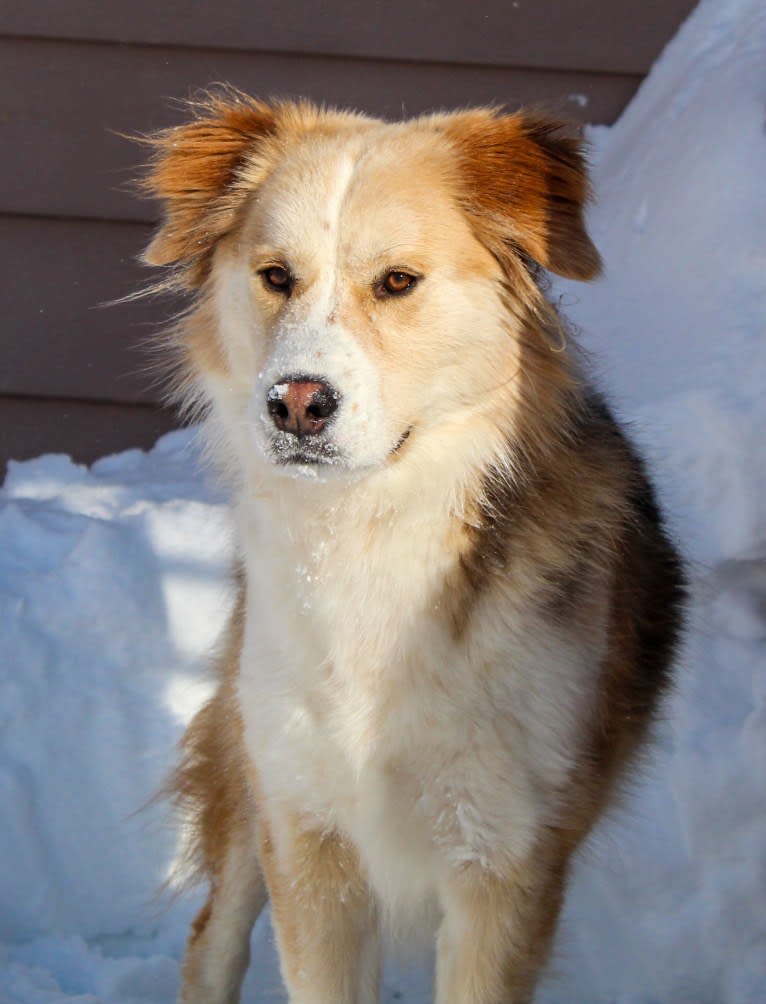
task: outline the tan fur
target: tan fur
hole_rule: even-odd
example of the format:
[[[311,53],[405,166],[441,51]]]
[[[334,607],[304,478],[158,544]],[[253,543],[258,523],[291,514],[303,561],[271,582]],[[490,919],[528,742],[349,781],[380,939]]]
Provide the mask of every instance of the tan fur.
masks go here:
[[[242,724],[236,697],[237,666],[242,639],[243,615],[241,595],[229,624],[229,632],[218,663],[220,685],[213,699],[200,710],[184,735],[181,760],[169,783],[168,790],[186,832],[186,858],[179,866],[185,877],[208,878],[210,885],[209,897],[193,923],[183,975],[186,990],[182,999],[188,1004],[238,1000],[239,986],[249,959],[249,931],[266,900],[266,889],[257,854],[256,810],[242,738]],[[223,909],[229,915],[220,922],[219,915]]]
[[[374,901],[361,873],[355,850],[335,834],[308,829],[304,821],[296,818],[283,821],[280,831],[281,848],[276,849],[270,828],[264,827],[261,839],[261,861],[267,877],[284,978],[292,1001],[332,1000],[342,1004],[356,1001],[372,1004],[378,996],[377,921]]]
[[[231,831],[251,828],[254,808],[247,775],[249,770],[242,743],[242,723],[236,695],[237,666],[242,643],[243,621],[241,589],[240,595],[230,622],[228,633],[219,660],[219,686],[213,698],[199,711],[184,735],[181,760],[170,781],[169,790],[180,820],[194,835],[188,846],[196,854],[182,864],[183,871],[217,875]]]
[[[509,116],[488,116],[485,110],[445,119],[445,133],[457,143],[463,202],[482,231],[483,240],[499,255],[507,256],[509,243],[523,248],[530,258],[563,275],[579,279],[593,279],[600,271],[600,259],[585,230],[583,210],[590,193],[578,141],[574,136],[562,136],[563,123],[527,115]]]
[[[163,200],[166,216],[146,258],[169,269],[164,284],[194,291],[190,310],[177,331],[181,397],[204,412],[210,452],[231,484],[243,569],[240,594],[214,697],[190,725],[172,790],[186,823],[191,862],[210,879],[210,898],[192,927],[181,998],[187,1004],[235,1003],[247,958],[247,934],[268,887],[285,983],[293,1004],[372,1004],[378,995],[380,926],[436,924],[436,1004],[525,1004],[550,951],[572,854],[587,834],[644,740],[665,686],[679,629],[683,579],[640,462],[583,374],[562,322],[542,292],[540,265],[579,279],[593,278],[601,264],[583,224],[589,185],[579,143],[548,120],[481,109],[393,124],[299,104],[264,104],[230,91],[199,104],[192,122],[149,139],[156,153],[144,189]],[[338,409],[309,442],[276,429],[265,404],[287,380],[332,386]],[[413,279],[403,295],[388,296],[383,280],[393,272]],[[264,276],[276,267],[290,277],[285,291],[275,291]]]
[[[538,973],[548,956],[563,895],[567,864],[566,855],[553,835],[545,835],[530,861],[523,863],[515,874],[507,876],[472,874],[470,869],[454,877],[447,892],[448,916],[440,931],[436,987],[436,1004],[463,1004],[487,1000],[530,1002]]]

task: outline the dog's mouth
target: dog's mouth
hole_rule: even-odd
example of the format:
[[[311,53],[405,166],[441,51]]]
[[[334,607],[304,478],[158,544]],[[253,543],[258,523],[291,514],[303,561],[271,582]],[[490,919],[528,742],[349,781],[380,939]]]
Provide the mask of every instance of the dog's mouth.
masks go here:
[[[279,435],[273,439],[270,445],[270,452],[275,463],[280,466],[344,466],[344,459],[340,451],[332,441],[300,438],[290,435]]]
[[[413,430],[412,425],[405,430],[389,453],[389,457],[395,457],[401,450],[405,443],[409,438]]]
[[[360,471],[378,464],[368,464],[358,465],[331,440],[320,437],[297,437],[291,434],[278,433],[269,443],[269,452],[273,463],[282,468],[307,469],[333,468],[339,471]],[[411,425],[399,437],[386,456],[386,460],[397,459],[414,429]]]

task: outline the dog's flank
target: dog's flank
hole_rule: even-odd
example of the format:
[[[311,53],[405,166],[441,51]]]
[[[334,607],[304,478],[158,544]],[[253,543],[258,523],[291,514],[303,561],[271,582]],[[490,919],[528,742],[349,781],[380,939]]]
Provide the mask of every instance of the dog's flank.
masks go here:
[[[180,1000],[190,1004],[238,1001],[250,926],[269,892],[285,985],[293,1002],[374,1002],[378,996],[381,927],[435,924],[437,1004],[528,1002],[551,947],[571,859],[640,750],[667,686],[680,627],[684,579],[640,460],[587,380],[539,281],[541,266],[580,280],[595,277],[601,264],[583,224],[589,185],[579,141],[539,118],[479,109],[395,123],[286,103],[264,104],[228,90],[198,104],[192,122],[157,135],[145,190],[163,201],[166,217],[145,257],[167,269],[167,286],[190,290],[193,304],[175,335],[182,361],[181,393],[205,414],[209,449],[231,484],[242,568],[239,599],[219,668],[218,692],[191,723],[171,788],[188,836],[188,862],[210,880],[210,894],[190,937]]]

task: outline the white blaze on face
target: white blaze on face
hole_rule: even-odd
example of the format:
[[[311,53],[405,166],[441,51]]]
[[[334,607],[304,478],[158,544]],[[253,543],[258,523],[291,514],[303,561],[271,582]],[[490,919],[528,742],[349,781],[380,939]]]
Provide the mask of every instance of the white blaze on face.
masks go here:
[[[304,272],[302,287],[292,302],[286,303],[270,334],[268,354],[261,364],[253,385],[249,415],[257,448],[270,460],[285,463],[296,445],[294,436],[278,431],[268,410],[268,400],[291,379],[306,379],[327,384],[337,395],[338,407],[320,434],[305,444],[307,453],[316,448],[324,463],[357,471],[382,463],[402,434],[388,428],[381,397],[379,372],[352,331],[346,329],[337,307],[345,284],[354,278],[343,274],[340,257],[343,206],[356,170],[357,158],[346,152],[316,167],[313,177],[303,181],[298,192],[287,185],[285,193],[277,192],[265,215],[271,243],[288,251],[296,247],[303,261],[285,263]],[[289,199],[293,201],[288,214],[280,213],[280,207]]]

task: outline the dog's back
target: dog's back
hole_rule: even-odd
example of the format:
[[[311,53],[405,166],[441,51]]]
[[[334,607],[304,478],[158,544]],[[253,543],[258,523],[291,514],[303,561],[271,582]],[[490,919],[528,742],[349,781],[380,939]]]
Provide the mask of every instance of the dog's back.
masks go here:
[[[151,263],[171,265],[170,282],[193,288],[196,300],[180,334],[187,392],[207,403],[210,444],[232,481],[243,570],[241,594],[216,696],[191,725],[174,786],[192,832],[194,857],[211,879],[211,898],[194,926],[181,996],[187,1002],[235,1001],[247,957],[247,933],[269,890],[285,982],[294,1002],[377,1000],[379,923],[394,918],[437,922],[437,998],[440,1004],[527,1001],[550,948],[571,854],[591,827],[645,736],[666,685],[680,624],[682,573],[638,458],[562,343],[563,326],[539,289],[537,264],[582,280],[598,272],[598,256],[582,225],[587,186],[579,145],[539,119],[477,111],[394,124],[291,105],[271,107],[232,95],[204,106],[193,123],[157,137],[157,159],[147,187],[166,201],[167,219],[147,254]]]

